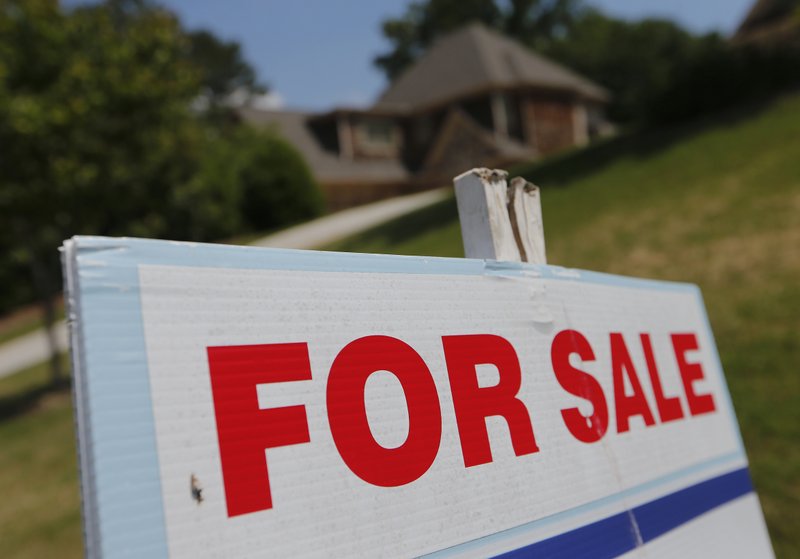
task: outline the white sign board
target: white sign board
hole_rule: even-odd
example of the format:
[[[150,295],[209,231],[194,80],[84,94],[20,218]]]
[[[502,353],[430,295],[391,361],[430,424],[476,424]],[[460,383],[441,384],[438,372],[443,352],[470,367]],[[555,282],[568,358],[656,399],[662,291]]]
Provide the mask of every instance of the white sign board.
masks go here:
[[[76,376],[76,396],[87,549],[92,557],[488,557],[771,557],[772,551],[699,290],[691,285],[640,280],[551,267],[472,260],[322,253],[79,236],[65,245]]]

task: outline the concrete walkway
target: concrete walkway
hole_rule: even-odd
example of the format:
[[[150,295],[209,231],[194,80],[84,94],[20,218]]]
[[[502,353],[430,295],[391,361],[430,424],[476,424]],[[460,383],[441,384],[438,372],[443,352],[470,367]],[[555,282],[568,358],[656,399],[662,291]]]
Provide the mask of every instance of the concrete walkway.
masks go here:
[[[49,347],[45,329],[40,329],[14,339],[0,346],[0,378],[4,377],[47,360],[49,356]],[[66,351],[68,344],[67,328],[65,322],[61,321],[55,325],[56,340],[60,351]]]
[[[317,248],[358,233],[421,208],[426,207],[446,198],[453,191],[449,188],[440,189],[391,199],[343,211],[308,222],[260,239],[250,244],[256,246],[301,249]],[[49,355],[49,350],[44,330],[40,329],[0,345],[0,378],[4,377],[47,360]],[[66,324],[62,321],[56,325],[56,334],[60,350],[65,351],[68,345]]]
[[[449,187],[390,199],[346,210],[303,224],[285,230],[250,243],[255,246],[300,249],[316,248],[343,239],[411,212],[433,204],[446,198],[453,191]]]

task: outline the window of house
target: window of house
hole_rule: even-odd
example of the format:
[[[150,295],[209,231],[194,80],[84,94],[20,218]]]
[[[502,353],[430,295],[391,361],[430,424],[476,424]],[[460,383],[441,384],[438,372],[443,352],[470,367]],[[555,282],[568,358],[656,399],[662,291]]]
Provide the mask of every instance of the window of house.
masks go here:
[[[523,140],[523,135],[521,123],[521,118],[518,99],[505,93],[502,97],[503,107],[505,112],[506,118],[507,133],[511,137],[519,140]]]
[[[425,115],[416,119],[413,126],[414,134],[414,143],[419,146],[422,145],[426,145],[433,135],[434,127],[433,120],[430,115]]]
[[[377,145],[389,145],[393,143],[394,137],[394,130],[393,123],[388,120],[376,120],[372,119],[364,122],[363,127],[365,131],[366,139],[370,144]]]

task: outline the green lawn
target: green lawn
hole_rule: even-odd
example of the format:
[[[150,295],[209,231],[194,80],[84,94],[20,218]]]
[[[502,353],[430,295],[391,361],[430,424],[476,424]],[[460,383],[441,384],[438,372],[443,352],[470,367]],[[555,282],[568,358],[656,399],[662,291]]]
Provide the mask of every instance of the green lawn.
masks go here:
[[[800,329],[800,96],[679,129],[626,137],[542,164],[515,170],[543,187],[543,211],[549,263],[636,276],[694,282],[702,287],[773,542],[779,557],[800,557],[800,533],[797,516],[800,506]],[[454,199],[329,247],[333,250],[463,257]]]
[[[82,556],[82,544],[74,428],[70,392],[66,390],[47,391],[48,371],[46,365],[39,365],[0,380],[0,493],[3,497],[0,501],[0,557],[17,558],[44,558],[48,557],[77,558]]]
[[[624,138],[521,171],[542,185],[548,257],[551,263],[638,276],[691,281],[702,285],[773,541],[780,558],[800,557],[800,534],[796,521],[800,501],[800,341],[800,97],[794,97],[767,107],[668,132]],[[82,553],[76,460],[70,394],[43,390],[47,371],[39,366],[0,381],[0,557],[79,557]],[[340,250],[429,255],[462,256],[454,201],[450,200],[331,247]]]

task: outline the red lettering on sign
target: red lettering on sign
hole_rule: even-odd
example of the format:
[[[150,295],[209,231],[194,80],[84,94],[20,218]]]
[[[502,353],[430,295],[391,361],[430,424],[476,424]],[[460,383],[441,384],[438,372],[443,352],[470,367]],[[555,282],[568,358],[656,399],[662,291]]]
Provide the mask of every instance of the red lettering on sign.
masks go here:
[[[618,333],[610,333],[610,344],[617,428],[618,433],[627,432],[629,428],[629,418],[640,414],[643,418],[646,426],[652,426],[655,422],[622,335]],[[624,379],[626,375],[634,393],[630,396],[626,395]]]
[[[309,431],[304,405],[268,409],[259,409],[256,386],[260,384],[308,380],[312,379],[307,344],[303,343],[250,345],[207,348],[228,517],[235,516],[273,508],[265,449],[310,442]]]
[[[669,397],[665,396],[654,356],[652,343],[649,334],[643,333],[640,338],[648,370],[656,401],[658,411],[661,422],[664,423],[683,418],[683,413],[680,400],[677,396]]]
[[[593,409],[592,414],[587,417],[581,414],[580,410],[576,407],[561,410],[562,417],[567,428],[576,439],[585,443],[592,443],[600,440],[606,432],[608,424],[608,406],[601,385],[593,376],[570,365],[569,356],[576,353],[583,362],[595,360],[595,355],[587,339],[577,330],[564,330],[556,335],[551,346],[551,359],[554,372],[559,383],[568,393],[591,402]]]
[[[437,386],[423,358],[409,344],[389,336],[365,336],[346,345],[335,358],[328,375],[326,393],[328,420],[334,444],[347,467],[364,482],[383,487],[398,487],[415,481],[428,471],[438,455],[443,425]],[[304,405],[259,409],[256,387],[260,384],[309,380],[312,376],[307,343],[207,347],[227,510],[230,517],[273,508],[266,451],[272,448],[310,442],[308,422]],[[509,341],[497,335],[479,334],[441,337],[465,468],[493,462],[486,418],[501,417],[507,424],[514,453],[518,456],[539,452],[528,409],[518,396],[523,378],[517,353]],[[595,352],[586,337],[576,330],[563,330],[554,337],[550,348],[553,371],[561,388],[592,405],[591,415],[584,415],[577,406],[560,410],[565,426],[574,438],[586,444],[601,441],[609,427],[609,408],[600,382],[592,375],[578,368],[581,363],[596,361]],[[402,445],[388,449],[377,442],[370,428],[365,399],[366,382],[376,371],[389,371],[402,385],[408,416],[408,433]],[[609,344],[617,432],[629,432],[631,417],[641,416],[646,427],[656,422],[622,333],[610,333]],[[695,384],[705,378],[701,363],[687,361],[686,353],[698,350],[697,335],[677,332],[670,337],[691,416],[716,411],[713,395],[696,393]],[[680,397],[665,395],[649,333],[640,333],[640,341],[661,423],[684,418]],[[496,385],[479,386],[478,365],[494,366],[499,376]]]
[[[694,416],[715,411],[715,404],[711,394],[705,394],[699,395],[695,393],[693,384],[697,381],[704,379],[704,372],[700,363],[687,363],[685,352],[699,350],[699,345],[695,334],[691,333],[679,334],[671,334],[672,344],[686,395],[690,413]]]
[[[492,457],[485,418],[492,416],[502,416],[508,424],[513,448],[517,456],[539,452],[527,408],[517,397],[521,384],[521,373],[519,361],[512,345],[502,337],[494,335],[463,335],[459,336],[443,336],[442,339],[465,467],[492,462]],[[479,387],[476,366],[482,364],[495,365],[500,379],[495,386]]]
[[[442,422],[437,390],[429,370],[422,358],[413,348],[401,340],[386,336],[368,336],[355,340],[344,347],[334,360],[328,379],[327,392],[327,408],[331,432],[336,446],[344,462],[358,477],[373,485],[391,487],[407,484],[421,477],[431,466],[438,452],[441,438]],[[368,423],[364,397],[366,381],[373,372],[385,370],[396,376],[404,390],[408,410],[409,426],[406,441],[397,448],[384,448],[374,439]]]

